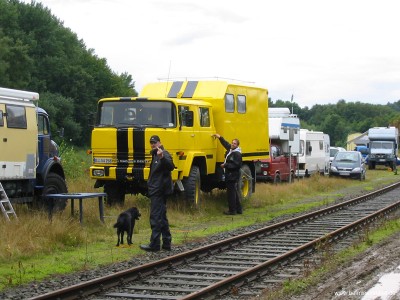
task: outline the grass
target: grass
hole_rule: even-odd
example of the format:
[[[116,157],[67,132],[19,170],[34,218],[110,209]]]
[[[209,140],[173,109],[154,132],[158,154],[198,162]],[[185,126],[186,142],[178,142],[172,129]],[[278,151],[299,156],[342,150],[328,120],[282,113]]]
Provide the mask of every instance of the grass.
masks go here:
[[[32,211],[26,205],[15,205],[19,221],[6,222],[4,218],[0,218],[0,289],[45,278],[51,275],[89,269],[106,264],[130,259],[134,256],[143,254],[138,245],[148,243],[151,231],[149,224],[149,199],[141,195],[136,196],[128,195],[123,207],[105,207],[105,223],[100,223],[97,199],[84,199],[84,213],[83,224],[79,224],[79,214],[70,215],[70,207],[61,213],[54,215],[51,222],[45,212]],[[337,192],[338,187],[361,185],[362,189],[368,190],[400,179],[386,170],[375,170],[367,173],[367,180],[362,182],[354,180],[338,179],[319,176],[298,180],[291,184],[278,185],[257,183],[256,191],[251,198],[243,203],[245,214],[238,216],[223,216],[222,211],[226,209],[226,192],[214,190],[212,194],[206,195],[200,209],[195,210],[181,199],[171,199],[168,203],[168,214],[174,245],[206,238],[209,235],[266,221],[284,215],[292,214],[330,203],[340,196]],[[63,162],[66,169],[69,192],[95,192],[94,183],[88,176],[89,158],[83,152],[68,148],[64,151]],[[140,220],[136,223],[132,246],[116,247],[116,233],[113,226],[119,213],[132,205],[138,207],[142,215]]]

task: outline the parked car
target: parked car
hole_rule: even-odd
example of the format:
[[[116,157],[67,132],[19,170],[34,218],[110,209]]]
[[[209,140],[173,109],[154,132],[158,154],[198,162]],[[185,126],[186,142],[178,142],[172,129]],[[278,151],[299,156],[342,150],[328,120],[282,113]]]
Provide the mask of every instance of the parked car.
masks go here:
[[[346,149],[342,147],[335,147],[331,146],[330,149],[330,162],[331,164],[337,152],[342,151],[346,151]]]
[[[365,180],[366,174],[366,169],[364,160],[361,153],[357,151],[338,151],[333,160],[331,164],[330,171],[330,176],[339,176],[355,178],[361,180]]]

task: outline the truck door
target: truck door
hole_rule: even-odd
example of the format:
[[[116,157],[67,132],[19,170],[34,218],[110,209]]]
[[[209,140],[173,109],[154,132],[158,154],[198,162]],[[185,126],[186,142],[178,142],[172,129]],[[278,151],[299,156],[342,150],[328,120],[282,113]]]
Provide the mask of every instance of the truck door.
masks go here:
[[[180,149],[185,152],[194,150],[195,148],[194,122],[193,117],[195,114],[192,107],[184,105],[179,105],[178,107],[180,131],[179,136],[180,137],[179,144]]]
[[[34,105],[24,105],[5,104],[7,105],[0,104],[0,109],[2,117],[0,124],[0,139],[1,144],[0,159],[2,166],[0,173],[0,179],[14,178],[23,179],[35,178],[36,172],[37,131],[36,116]]]
[[[39,112],[38,115],[38,149],[39,165],[39,169],[42,169],[43,166],[48,159],[48,158],[52,157],[57,154],[53,152],[56,149],[52,149],[55,147],[52,143],[50,133],[50,129],[48,120],[47,116]]]

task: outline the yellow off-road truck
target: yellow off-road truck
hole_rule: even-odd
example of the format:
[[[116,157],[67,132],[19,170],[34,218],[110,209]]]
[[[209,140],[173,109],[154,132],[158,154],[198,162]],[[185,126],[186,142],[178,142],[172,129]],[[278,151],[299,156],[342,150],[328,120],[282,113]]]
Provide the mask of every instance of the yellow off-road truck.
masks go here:
[[[96,180],[95,188],[103,187],[108,196],[107,200],[109,204],[122,203],[126,194],[146,194],[151,159],[149,139],[153,135],[158,135],[162,143],[172,156],[176,167],[172,173],[172,177],[175,184],[175,192],[184,194],[187,199],[197,206],[201,200],[201,191],[208,192],[215,188],[225,189],[224,172],[220,165],[224,160],[225,150],[212,134],[218,133],[230,142],[234,138],[239,138],[243,159],[241,189],[242,197],[249,198],[255,188],[255,173],[260,160],[269,158],[268,111],[268,91],[263,88],[234,84],[218,80],[213,81],[183,81],[151,83],[145,86],[138,97],[125,97],[105,98],[99,100],[96,121],[92,134],[91,146],[92,162],[89,175]]]

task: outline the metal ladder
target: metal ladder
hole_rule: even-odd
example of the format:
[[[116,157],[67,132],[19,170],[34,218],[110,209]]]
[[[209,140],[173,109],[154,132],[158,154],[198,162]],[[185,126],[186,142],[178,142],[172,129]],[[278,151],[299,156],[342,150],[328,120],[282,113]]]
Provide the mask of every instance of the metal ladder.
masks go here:
[[[13,207],[2,185],[0,181],[0,207],[3,214],[8,221],[10,221],[10,217],[8,216],[12,215],[16,218],[14,219],[18,219]]]

